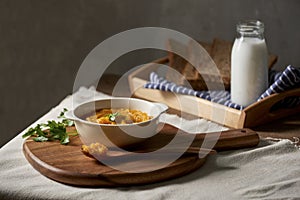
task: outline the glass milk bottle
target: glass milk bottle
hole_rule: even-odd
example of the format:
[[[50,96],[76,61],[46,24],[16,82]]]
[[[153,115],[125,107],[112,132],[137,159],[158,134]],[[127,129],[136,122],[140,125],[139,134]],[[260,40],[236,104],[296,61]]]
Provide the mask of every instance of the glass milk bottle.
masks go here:
[[[237,24],[237,36],[234,42],[232,50],[231,59],[231,98],[232,102],[236,103],[243,106],[247,106],[255,102],[263,92],[267,89],[268,85],[268,53],[267,48],[264,37],[264,25],[261,21],[251,20],[249,21],[243,21]]]

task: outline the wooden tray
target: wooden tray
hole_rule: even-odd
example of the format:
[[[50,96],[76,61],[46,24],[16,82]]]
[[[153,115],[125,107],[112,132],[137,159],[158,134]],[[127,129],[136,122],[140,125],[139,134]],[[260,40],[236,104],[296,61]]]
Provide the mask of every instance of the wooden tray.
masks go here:
[[[81,151],[81,141],[78,136],[71,138],[69,145],[62,145],[58,142],[35,142],[28,138],[23,145],[23,151],[25,156],[31,165],[38,171],[45,176],[62,183],[83,187],[113,187],[124,186],[141,185],[159,182],[182,176],[196,170],[204,164],[205,158],[200,158],[195,154],[185,154],[171,164],[161,169],[145,173],[128,173],[116,170],[104,165],[92,158],[85,156]],[[209,135],[202,134],[196,136],[191,146],[201,146],[204,138],[206,142],[217,135],[221,135],[214,148],[219,151],[233,149],[237,149],[256,146],[259,142],[259,137],[256,132],[249,129],[244,129],[240,130],[234,130],[216,133],[209,133]],[[134,149],[147,151],[147,149],[160,148],[164,146],[170,142],[176,134],[180,134],[180,137],[186,137],[188,133],[177,133],[178,129],[166,124],[159,133],[140,144],[136,145]],[[140,167],[155,164],[158,160],[133,160],[135,166]]]
[[[288,97],[300,97],[300,88],[287,91],[282,93],[270,95],[270,96],[258,102],[256,102],[242,110],[235,109],[197,97],[179,94],[175,94],[171,92],[162,91],[154,89],[147,89],[143,87],[149,79],[149,74],[155,69],[159,67],[157,64],[168,64],[168,57],[165,57],[145,65],[131,73],[128,77],[130,89],[133,96],[144,99],[156,102],[161,102],[167,104],[170,108],[187,113],[195,116],[204,118],[229,127],[236,128],[254,127],[274,120],[300,112],[300,106],[292,108],[283,108],[274,110],[273,107],[275,104]],[[198,104],[198,109],[190,106],[192,102]],[[184,102],[184,105],[179,103]],[[202,112],[197,112],[199,110]]]

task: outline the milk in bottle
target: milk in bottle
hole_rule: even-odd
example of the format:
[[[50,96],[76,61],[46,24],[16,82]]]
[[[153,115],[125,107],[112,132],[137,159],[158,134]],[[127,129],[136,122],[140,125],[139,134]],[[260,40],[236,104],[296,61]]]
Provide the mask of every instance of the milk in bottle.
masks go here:
[[[237,36],[234,43],[231,56],[231,98],[232,102],[236,103],[243,106],[247,106],[251,104],[256,101],[263,92],[267,89],[268,85],[268,55],[267,48],[263,34],[264,30],[264,26],[262,22],[258,21],[254,21],[249,21],[240,22],[237,26]]]

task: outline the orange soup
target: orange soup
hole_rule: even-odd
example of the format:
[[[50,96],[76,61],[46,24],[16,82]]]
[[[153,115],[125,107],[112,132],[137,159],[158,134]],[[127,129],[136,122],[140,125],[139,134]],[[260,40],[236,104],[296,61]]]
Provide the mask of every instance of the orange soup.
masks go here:
[[[86,118],[87,121],[94,122],[101,124],[129,124],[138,123],[150,120],[152,117],[147,115],[147,113],[137,110],[124,109],[122,108],[118,109],[114,109],[104,108],[104,109],[97,110],[95,115],[92,115]]]

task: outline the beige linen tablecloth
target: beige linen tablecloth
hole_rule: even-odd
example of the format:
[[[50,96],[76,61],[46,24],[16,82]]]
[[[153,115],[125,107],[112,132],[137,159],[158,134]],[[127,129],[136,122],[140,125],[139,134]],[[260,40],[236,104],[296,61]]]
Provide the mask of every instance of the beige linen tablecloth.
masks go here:
[[[274,142],[270,140],[261,140],[259,146],[255,148],[224,152],[209,156],[207,162],[198,170],[190,174],[183,177],[160,183],[136,187],[114,188],[109,189],[101,188],[82,188],[69,186],[56,182],[45,177],[38,172],[28,163],[23,154],[22,149],[23,140],[21,136],[22,132],[8,143],[0,149],[0,175],[1,179],[0,184],[0,199],[114,199],[181,199],[230,199],[300,199],[300,152],[298,147],[292,142],[288,140],[281,140]],[[46,121],[49,119],[55,119],[63,107],[72,107],[72,101],[75,105],[94,97],[99,98],[105,97],[104,94],[96,92],[92,89],[81,88],[80,91],[71,96],[67,97],[61,104],[51,110],[34,124]],[[223,129],[222,127],[210,122],[201,119],[200,130],[205,131],[211,131]],[[179,120],[179,118],[169,115],[166,120],[174,121]]]

